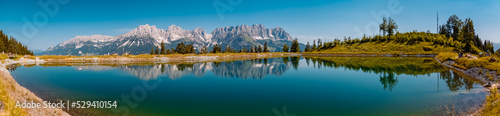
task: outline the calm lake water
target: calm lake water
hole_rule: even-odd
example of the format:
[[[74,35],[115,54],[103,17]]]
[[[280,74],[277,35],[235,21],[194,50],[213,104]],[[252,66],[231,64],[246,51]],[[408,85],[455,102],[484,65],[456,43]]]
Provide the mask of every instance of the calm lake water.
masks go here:
[[[478,81],[458,74],[440,65],[431,58],[421,58],[371,57],[367,58],[351,57],[286,57],[280,58],[257,59],[227,62],[214,62],[187,64],[165,64],[119,65],[78,64],[55,66],[20,66],[11,72],[16,81],[43,99],[51,101],[60,100],[113,100],[118,100],[118,109],[69,109],[69,113],[75,115],[123,115],[125,110],[131,115],[212,116],[313,116],[354,115],[429,115],[456,114],[465,113],[474,109],[481,105],[487,93]],[[127,97],[128,101],[122,99]]]

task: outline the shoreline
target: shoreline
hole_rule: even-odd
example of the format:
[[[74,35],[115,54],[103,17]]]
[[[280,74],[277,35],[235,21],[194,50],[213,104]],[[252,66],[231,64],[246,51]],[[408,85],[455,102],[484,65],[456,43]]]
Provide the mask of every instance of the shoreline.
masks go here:
[[[303,57],[304,55],[309,56],[319,56],[336,57],[434,57],[438,55],[436,54],[398,54],[382,53],[378,54],[380,53],[302,53]]]
[[[56,57],[62,57],[60,58],[37,59],[34,61],[38,61],[44,63],[109,63],[113,64],[118,63],[180,63],[203,62],[210,62],[225,61],[240,60],[260,58],[283,57],[298,56],[302,55],[299,53],[230,53],[226,54],[205,54],[197,55],[191,54],[183,55],[179,54],[167,55],[153,55],[144,57],[138,56],[139,57],[131,56],[83,56],[64,58],[67,56],[53,56]],[[36,57],[45,57],[43,56],[33,56]],[[34,59],[29,59],[32,60]]]
[[[5,66],[10,64],[9,63],[5,63],[4,65],[3,62],[0,66],[0,86],[1,84],[0,92],[0,96],[2,96],[2,98],[0,98],[0,103],[2,107],[1,109],[0,107],[0,115],[48,115],[65,116],[69,116],[69,114],[61,109],[53,108],[15,108],[15,106],[16,102],[20,102],[20,103],[25,101],[28,102],[32,101],[36,103],[43,103],[43,100],[32,92],[24,87],[20,86],[17,82],[11,75],[9,71],[7,70]]]
[[[492,87],[499,87],[500,83],[499,83],[489,80],[485,73],[488,72],[495,78],[500,78],[500,75],[497,75],[497,72],[485,68],[479,67],[470,68],[466,70],[461,69],[452,65],[453,64],[456,62],[451,60],[443,62],[436,58],[434,59],[437,61],[441,64],[449,68],[451,68],[462,73],[474,78],[481,81],[482,82],[486,85]]]
[[[30,96],[21,98],[24,99],[33,99],[38,102],[43,100],[33,93],[25,88],[19,85],[6,68],[7,65],[17,64],[26,65],[41,65],[45,64],[47,65],[61,63],[83,63],[106,64],[114,64],[119,65],[123,64],[146,63],[187,63],[208,62],[229,61],[262,58],[284,57],[297,56],[315,56],[338,57],[434,57],[440,64],[474,78],[479,80],[484,83],[488,83],[487,78],[478,78],[477,75],[471,75],[472,70],[468,72],[459,68],[452,66],[449,61],[443,62],[436,58],[436,54],[406,54],[402,55],[396,54],[370,54],[366,53],[342,54],[332,53],[328,54],[322,53],[245,53],[241,54],[219,54],[197,55],[165,55],[155,56],[151,58],[145,58],[123,57],[120,56],[116,57],[110,57],[88,56],[81,56],[69,58],[40,59],[39,60],[38,56],[31,56],[37,59],[29,59],[22,58],[17,61],[12,60],[8,59],[4,60],[0,66],[0,76],[5,80],[9,80],[10,83],[14,83],[14,87],[23,91],[12,91],[16,94],[20,94],[25,93]],[[68,113],[60,109],[45,109],[38,111],[30,111],[34,109],[25,109],[30,115],[51,112],[58,113],[58,115],[69,115]],[[480,106],[473,114],[478,114],[481,110]],[[492,86],[497,87],[497,84],[492,84]],[[0,84],[6,83],[3,80]],[[489,71],[495,73],[496,75],[496,71]],[[3,110],[0,107],[0,111]],[[0,116],[2,113],[0,112]]]
[[[453,64],[456,62],[452,60],[445,61],[441,61],[436,57],[435,56],[435,60],[439,62],[442,65],[446,67],[450,68],[468,76],[472,77],[484,83],[482,86],[486,88],[500,88],[500,82],[497,82],[489,80],[489,77],[484,73],[491,73],[487,75],[493,75],[493,78],[500,78],[500,76],[499,74],[498,76],[496,71],[492,71],[488,69],[481,67],[476,67],[470,68],[466,70],[453,66]],[[483,112],[483,108],[486,106],[487,102],[488,101],[484,100],[482,105],[469,115],[477,116],[475,115],[481,115],[481,112]],[[490,95],[491,95],[491,93],[487,94]],[[486,90],[489,91],[489,89]]]

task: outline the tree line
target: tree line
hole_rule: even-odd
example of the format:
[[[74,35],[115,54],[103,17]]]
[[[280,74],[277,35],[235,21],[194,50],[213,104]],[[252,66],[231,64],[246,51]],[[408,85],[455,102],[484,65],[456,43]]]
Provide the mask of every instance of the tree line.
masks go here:
[[[337,38],[332,41],[326,42],[322,42],[321,39],[314,40],[311,47],[308,41],[304,52],[308,52],[325,50],[341,45],[350,45],[358,43],[377,42],[394,42],[402,44],[405,43],[408,45],[412,45],[417,44],[420,42],[432,42],[436,45],[441,45],[445,46],[454,47],[457,52],[466,52],[477,53],[483,52],[494,53],[493,42],[486,40],[482,41],[476,33],[473,25],[473,21],[469,18],[465,19],[465,23],[455,15],[451,15],[446,24],[440,26],[439,33],[421,32],[414,31],[410,32],[401,33],[397,31],[398,26],[395,21],[391,18],[383,18],[383,22],[379,25],[382,35],[368,36],[365,35],[361,38],[356,38],[346,37],[342,40]],[[496,51],[500,53],[500,49]]]
[[[166,49],[164,41],[163,43],[162,41],[160,46],[153,46],[151,49],[150,54],[153,55],[157,55],[178,54],[198,54],[219,53],[260,53],[269,52],[268,46],[266,41],[262,47],[262,45],[258,45],[247,47],[243,46],[243,48],[238,50],[235,49],[228,46],[223,47],[222,45],[216,44],[212,47],[212,51],[207,48],[207,45],[203,45],[203,47],[197,51],[195,49],[193,44],[185,44],[182,42],[177,44],[176,48]]]
[[[289,46],[285,43],[283,47],[282,48],[283,52],[301,52],[300,49],[299,45],[298,40],[296,37],[292,42],[292,43],[291,47],[287,47]],[[306,48],[307,50],[307,47]]]
[[[446,35],[447,38],[451,38],[456,41],[458,41],[465,44],[460,46],[464,52],[468,52],[477,53],[481,51],[489,52],[493,53],[494,52],[493,43],[485,40],[484,44],[479,37],[475,32],[474,26],[473,22],[471,18],[466,18],[463,22],[457,15],[453,15],[451,16],[450,16],[446,23],[446,24],[441,25],[439,29],[439,34]]]
[[[11,35],[10,37],[3,32],[3,30],[0,30],[0,52],[5,53],[17,54],[24,55],[33,55],[33,52],[29,50],[27,46],[23,45],[14,38]]]

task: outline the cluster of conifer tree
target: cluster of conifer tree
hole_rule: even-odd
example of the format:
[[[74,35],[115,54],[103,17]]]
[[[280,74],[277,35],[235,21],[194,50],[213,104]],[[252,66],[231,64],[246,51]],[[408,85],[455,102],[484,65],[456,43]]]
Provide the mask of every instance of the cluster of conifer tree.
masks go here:
[[[151,50],[150,54],[152,55],[156,54],[158,55],[163,54],[161,55],[172,54],[196,54],[219,53],[258,53],[269,52],[269,50],[267,46],[267,42],[265,42],[263,47],[260,45],[251,46],[250,48],[243,46],[243,48],[239,50],[234,49],[229,46],[225,46],[224,50],[222,46],[218,44],[214,45],[211,51],[208,50],[207,46],[205,46],[201,49],[199,49],[197,53],[196,50],[195,51],[193,44],[191,44],[187,45],[182,42],[177,44],[176,48],[167,49],[166,50],[165,45],[163,41],[160,46],[152,47]]]
[[[286,43],[285,43],[283,47],[282,48],[283,52],[301,52],[300,49],[299,44],[297,38],[295,38],[292,42],[292,44],[290,48]],[[308,48],[306,45],[306,50],[307,52]]]
[[[200,52],[203,53],[236,53],[258,53],[269,52],[269,50],[267,46],[267,42],[265,42],[263,46],[260,45],[256,46],[258,45],[247,47],[243,46],[243,48],[239,50],[234,49],[229,46],[226,46],[225,49],[222,49],[222,46],[218,44],[214,45],[213,50],[209,52]],[[206,49],[205,47],[204,49]],[[203,51],[202,49],[201,51]]]
[[[156,46],[156,50],[155,47],[152,47],[150,54],[152,55],[155,54],[160,55],[160,54],[164,55],[169,54],[177,54],[175,53],[182,54],[194,54],[195,52],[195,50],[193,44],[191,44],[187,45],[182,42],[177,44],[176,48],[166,49],[165,44],[164,42],[161,42],[161,46]]]
[[[27,46],[23,45],[11,36],[10,37],[4,33],[2,32],[4,31],[0,30],[0,53],[9,53],[13,54],[28,55],[33,55],[33,52],[29,50]]]

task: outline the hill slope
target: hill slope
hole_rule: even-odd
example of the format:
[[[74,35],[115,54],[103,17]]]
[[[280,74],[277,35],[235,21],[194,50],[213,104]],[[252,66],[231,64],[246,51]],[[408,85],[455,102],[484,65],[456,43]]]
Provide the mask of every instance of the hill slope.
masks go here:
[[[327,42],[323,43],[321,47],[316,49],[309,50],[308,52],[315,53],[331,53],[354,54],[362,53],[373,54],[433,54],[437,54],[441,52],[445,52],[460,51],[466,44],[453,39],[454,38],[448,38],[444,35],[430,33],[420,32],[410,32],[406,33],[399,33],[395,35],[391,36],[384,36],[364,37],[361,39],[345,39],[341,41],[337,39],[332,42]],[[481,52],[480,47],[472,46],[471,45],[471,49],[475,51]]]

